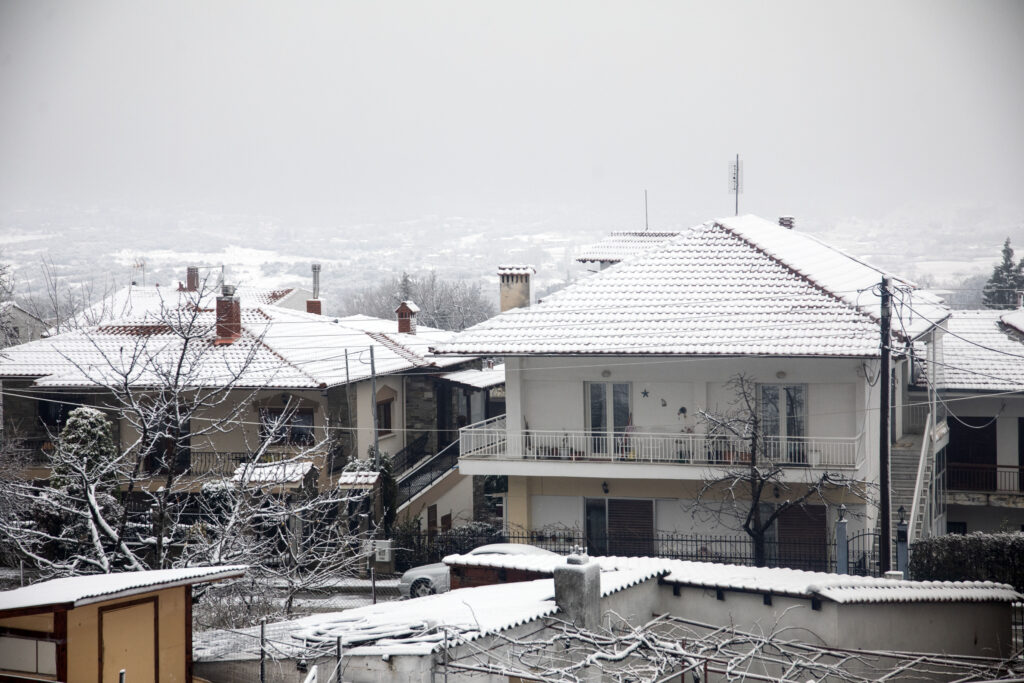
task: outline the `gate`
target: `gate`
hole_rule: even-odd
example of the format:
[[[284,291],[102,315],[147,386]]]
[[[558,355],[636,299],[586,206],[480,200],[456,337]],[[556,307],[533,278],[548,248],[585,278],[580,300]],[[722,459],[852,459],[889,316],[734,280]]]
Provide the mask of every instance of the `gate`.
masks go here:
[[[878,552],[880,533],[875,531],[863,531],[850,537],[847,542],[848,556],[848,574],[864,576],[881,576]]]

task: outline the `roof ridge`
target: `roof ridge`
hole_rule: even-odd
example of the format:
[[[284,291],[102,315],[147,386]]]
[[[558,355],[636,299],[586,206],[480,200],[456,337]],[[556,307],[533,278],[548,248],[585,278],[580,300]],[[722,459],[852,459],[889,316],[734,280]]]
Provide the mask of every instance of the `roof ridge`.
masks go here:
[[[369,331],[363,331],[366,335],[383,345],[411,363],[415,366],[421,367],[431,365],[428,361],[414,353],[398,342],[390,338],[386,333]]]

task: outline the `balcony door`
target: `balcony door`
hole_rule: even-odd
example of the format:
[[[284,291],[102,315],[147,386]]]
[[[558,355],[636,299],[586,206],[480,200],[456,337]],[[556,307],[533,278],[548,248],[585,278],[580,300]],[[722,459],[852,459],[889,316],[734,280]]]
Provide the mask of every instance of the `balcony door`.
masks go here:
[[[758,386],[758,405],[764,452],[771,459],[796,464],[807,464],[807,453],[805,441],[801,437],[807,436],[807,390],[806,385],[763,384]]]
[[[585,386],[586,418],[591,452],[595,454],[611,454],[617,450],[621,452],[625,451],[625,436],[631,421],[631,383],[595,382],[586,382]]]

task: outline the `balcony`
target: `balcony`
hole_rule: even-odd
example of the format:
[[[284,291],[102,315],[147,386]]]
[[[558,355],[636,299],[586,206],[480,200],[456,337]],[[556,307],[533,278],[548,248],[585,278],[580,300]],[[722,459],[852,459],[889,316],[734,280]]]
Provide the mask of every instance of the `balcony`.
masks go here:
[[[461,457],[469,466],[467,473],[488,473],[473,466],[474,462],[493,461],[547,463],[595,463],[674,466],[736,466],[750,462],[750,441],[714,435],[633,431],[614,434],[559,430],[526,430],[508,432],[504,415],[463,428],[460,432]],[[858,467],[858,442],[857,438],[799,437],[764,437],[758,457],[787,468],[854,469]],[[546,473],[555,474],[549,467]]]
[[[948,503],[959,504],[1005,505],[1012,507],[1024,507],[1024,467],[987,464],[949,463],[946,469],[947,477]]]

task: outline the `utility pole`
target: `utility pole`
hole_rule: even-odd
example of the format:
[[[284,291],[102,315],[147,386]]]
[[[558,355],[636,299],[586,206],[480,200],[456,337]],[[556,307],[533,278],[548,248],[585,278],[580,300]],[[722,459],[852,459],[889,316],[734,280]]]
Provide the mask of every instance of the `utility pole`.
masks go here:
[[[890,427],[889,422],[891,397],[890,392],[890,359],[891,297],[889,289],[891,282],[890,278],[884,276],[881,283],[881,364],[879,377],[880,387],[879,428],[879,460],[881,529],[880,542],[880,568],[883,573],[892,569],[891,562],[891,521],[890,498]]]

